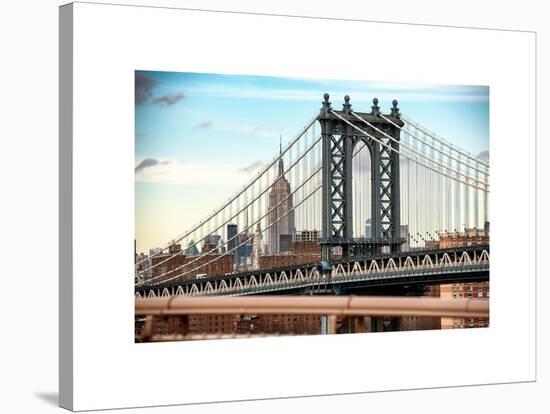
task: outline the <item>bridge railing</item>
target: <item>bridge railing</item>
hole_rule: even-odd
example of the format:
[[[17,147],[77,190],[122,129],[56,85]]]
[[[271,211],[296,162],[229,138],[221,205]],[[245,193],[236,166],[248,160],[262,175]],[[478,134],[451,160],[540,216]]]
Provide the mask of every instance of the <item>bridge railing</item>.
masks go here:
[[[337,334],[337,318],[348,320],[353,332],[365,332],[366,317],[396,317],[405,316],[465,318],[489,318],[489,299],[444,299],[428,297],[387,297],[355,296],[259,296],[257,297],[179,297],[135,299],[135,318],[144,318],[144,327],[140,334],[135,336],[138,342],[176,340],[209,339],[207,335],[192,334],[190,327],[190,316],[203,315],[309,315],[327,316],[327,334]],[[170,320],[178,317],[180,325],[179,333],[175,335],[155,334],[154,323],[159,319]],[[237,334],[213,335],[217,338],[230,338],[242,336]]]

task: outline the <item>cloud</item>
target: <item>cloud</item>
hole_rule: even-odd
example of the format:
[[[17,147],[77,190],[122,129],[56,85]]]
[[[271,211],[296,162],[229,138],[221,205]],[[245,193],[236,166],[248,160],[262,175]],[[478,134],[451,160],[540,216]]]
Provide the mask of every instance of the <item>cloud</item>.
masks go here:
[[[244,131],[242,132],[252,133],[258,136],[265,137],[279,137],[284,131],[286,127],[279,127],[270,125],[270,124],[265,123],[263,124],[248,126],[244,126]]]
[[[149,102],[163,106],[168,107],[173,105],[179,101],[185,98],[184,94],[180,92],[172,95],[165,95],[154,97],[154,90],[159,82],[155,79],[136,71],[135,76],[135,105],[138,106]]]
[[[252,134],[258,137],[274,138],[278,139],[280,135],[284,133],[287,128],[284,126],[272,126],[265,124],[240,123],[238,124],[214,122],[209,120],[196,124],[187,126],[197,129],[211,129],[216,131],[239,134]]]
[[[257,162],[245,168],[238,164],[228,163],[223,163],[212,161],[192,161],[170,160],[159,160],[151,158],[147,158],[138,163],[135,169],[135,181],[140,182],[167,183],[193,186],[214,185],[242,185],[251,177],[254,172],[254,167]]]
[[[263,166],[263,163],[261,161],[257,161],[248,166],[240,168],[239,169],[238,171],[247,173],[251,173],[258,170],[259,168]]]
[[[145,158],[136,165],[135,170],[135,174],[138,175],[142,173],[145,169],[160,168],[171,165],[185,163],[185,160],[164,160],[160,161],[156,159],[152,158]]]
[[[168,107],[173,105],[179,101],[185,98],[184,94],[182,93],[178,93],[174,95],[166,95],[157,97],[151,102],[157,104],[158,104],[162,106]]]
[[[252,132],[259,132],[271,130],[271,129],[268,124],[261,124],[252,128]]]
[[[193,127],[195,129],[205,129],[210,127],[213,125],[213,121],[205,121],[198,124]]]
[[[146,158],[139,162],[138,164],[135,168],[135,173],[137,174],[144,170],[144,169],[152,167],[159,164],[159,161],[155,159],[151,158]]]
[[[140,73],[135,73],[135,105],[141,105],[148,101],[152,97],[153,93],[153,89],[156,84],[156,80],[148,76],[144,75]]]

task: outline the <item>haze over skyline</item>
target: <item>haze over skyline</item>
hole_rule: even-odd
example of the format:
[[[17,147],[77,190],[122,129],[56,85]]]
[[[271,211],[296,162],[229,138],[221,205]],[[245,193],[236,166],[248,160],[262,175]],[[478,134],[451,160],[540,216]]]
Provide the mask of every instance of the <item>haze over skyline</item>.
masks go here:
[[[474,155],[489,150],[489,88],[484,86],[465,86],[391,83],[387,82],[326,80],[207,74],[135,71],[136,96],[135,105],[135,207],[137,252],[148,252],[150,248],[163,245],[191,226],[233,193],[279,151],[279,136],[286,144],[319,111],[323,94],[328,91],[333,108],[341,109],[344,95],[349,94],[355,111],[370,111],[373,97],[378,97],[382,113],[389,113],[392,99],[398,99],[400,111]]]

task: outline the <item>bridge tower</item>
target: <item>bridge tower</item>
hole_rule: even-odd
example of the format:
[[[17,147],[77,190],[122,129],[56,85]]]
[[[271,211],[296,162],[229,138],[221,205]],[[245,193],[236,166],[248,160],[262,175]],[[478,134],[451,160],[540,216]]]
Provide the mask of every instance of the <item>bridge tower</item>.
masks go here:
[[[322,260],[330,262],[332,247],[341,246],[344,257],[372,254],[381,252],[383,246],[388,246],[391,252],[399,251],[402,241],[400,233],[400,189],[399,154],[387,147],[399,150],[400,129],[380,117],[380,110],[377,97],[373,99],[373,104],[369,113],[352,112],[349,96],[345,96],[342,111],[332,110],[329,95],[325,93],[320,112],[317,119],[321,126],[322,142],[322,238],[320,242],[322,247]],[[363,197],[370,197],[372,233],[370,238],[353,238],[352,156],[355,145],[361,141],[365,143],[370,153],[371,161],[371,194]],[[392,103],[391,113],[386,116],[399,126],[404,126],[399,114],[398,103],[395,99]],[[369,126],[357,118],[354,114],[362,118],[375,127]],[[398,141],[393,141],[375,128],[384,132]],[[360,130],[375,138],[375,140],[362,134]]]

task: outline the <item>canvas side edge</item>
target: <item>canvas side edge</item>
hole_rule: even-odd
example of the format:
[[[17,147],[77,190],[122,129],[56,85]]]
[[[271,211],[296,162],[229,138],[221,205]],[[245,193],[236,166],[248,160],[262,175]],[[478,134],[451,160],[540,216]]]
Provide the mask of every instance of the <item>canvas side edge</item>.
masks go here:
[[[73,133],[73,4],[67,4],[59,7],[59,406],[72,411],[74,406],[73,395],[73,251]]]

